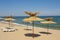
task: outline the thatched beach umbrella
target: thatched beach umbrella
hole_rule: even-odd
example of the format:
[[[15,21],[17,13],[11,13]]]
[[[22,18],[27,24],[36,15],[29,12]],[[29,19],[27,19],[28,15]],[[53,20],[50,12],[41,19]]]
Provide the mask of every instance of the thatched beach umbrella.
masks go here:
[[[49,24],[56,24],[56,22],[50,21],[53,19],[49,18],[44,19],[47,20],[40,23],[44,24],[48,24],[47,30],[47,34],[49,34],[48,30],[49,32]]]
[[[28,19],[30,18],[25,18],[24,17],[23,22],[26,22],[27,24],[27,30],[29,30],[28,27],[28,23],[31,23],[32,22]]]
[[[32,31],[33,29],[33,39],[34,37],[34,22],[39,21],[45,20],[40,18],[33,16],[35,17],[30,17],[29,19],[32,23],[33,27]]]
[[[10,28],[11,21],[15,19],[12,18],[12,16],[8,16],[3,19],[8,22],[9,22],[9,26]]]
[[[33,27],[32,31],[33,29],[33,35],[32,35],[34,39],[34,22],[37,21],[42,21],[43,19],[36,17],[37,13],[38,12],[32,13],[34,12],[29,12],[25,11],[25,14],[28,14],[30,17],[27,19],[32,22]]]

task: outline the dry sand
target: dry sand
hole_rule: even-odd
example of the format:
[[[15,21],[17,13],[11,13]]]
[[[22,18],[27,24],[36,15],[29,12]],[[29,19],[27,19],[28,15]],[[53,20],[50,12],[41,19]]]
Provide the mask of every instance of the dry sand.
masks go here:
[[[53,34],[47,34],[49,35],[40,33],[38,32],[46,32],[46,29],[44,28],[38,28],[38,27],[34,29],[35,33],[35,34],[39,34],[40,36],[32,38],[32,37],[25,36],[24,34],[28,33],[32,33],[32,30],[23,30],[27,28],[26,27],[15,25],[13,25],[13,28],[19,29],[17,31],[13,32],[3,32],[1,29],[8,26],[8,24],[2,23],[0,23],[0,40],[60,40],[60,30],[56,30],[50,29],[49,32]]]

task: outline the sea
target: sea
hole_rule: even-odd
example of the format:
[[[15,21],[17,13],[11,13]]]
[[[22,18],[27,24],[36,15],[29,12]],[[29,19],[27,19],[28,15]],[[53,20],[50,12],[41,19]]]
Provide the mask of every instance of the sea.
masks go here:
[[[36,21],[34,22],[34,26],[37,27],[47,28],[49,26],[50,29],[53,29],[60,30],[60,16],[36,16],[43,19],[48,18],[52,18],[52,21],[56,22],[56,24],[41,24],[41,22],[40,21]],[[12,22],[19,24],[28,25],[29,26],[33,26],[32,23],[28,23],[27,21],[27,23],[23,21],[24,18],[28,18],[30,16],[13,16],[13,19],[16,19],[13,21]],[[3,18],[6,16],[0,16],[0,18]],[[0,21],[4,21],[1,19],[0,19]]]

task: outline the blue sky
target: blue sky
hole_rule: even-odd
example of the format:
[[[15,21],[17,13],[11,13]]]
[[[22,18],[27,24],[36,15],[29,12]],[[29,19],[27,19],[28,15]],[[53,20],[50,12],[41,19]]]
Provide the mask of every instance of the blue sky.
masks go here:
[[[37,15],[42,16],[52,16],[50,15],[56,16],[56,15],[60,16],[60,0],[0,0],[0,16],[5,16],[9,15],[18,16],[26,16],[26,14],[24,14],[24,11],[37,12],[41,13]]]

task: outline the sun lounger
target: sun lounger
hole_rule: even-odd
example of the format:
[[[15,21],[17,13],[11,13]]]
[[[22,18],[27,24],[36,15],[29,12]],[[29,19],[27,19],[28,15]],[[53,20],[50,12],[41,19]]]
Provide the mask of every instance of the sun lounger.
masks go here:
[[[8,28],[4,28],[2,29],[3,31],[4,32],[12,32],[16,31],[16,29],[7,27]]]

